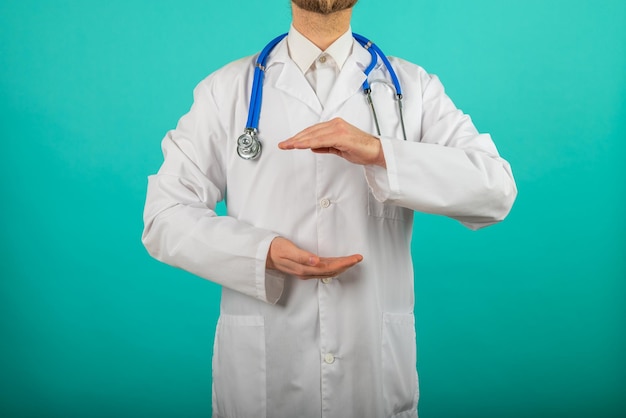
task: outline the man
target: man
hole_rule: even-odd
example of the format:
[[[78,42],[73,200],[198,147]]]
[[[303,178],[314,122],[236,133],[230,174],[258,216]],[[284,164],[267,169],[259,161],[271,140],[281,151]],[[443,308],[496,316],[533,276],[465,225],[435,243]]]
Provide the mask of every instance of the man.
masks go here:
[[[382,134],[374,135],[375,123],[361,87],[371,54],[352,38],[350,19],[355,0],[292,0],[293,22],[289,35],[274,48],[265,67],[259,134],[263,152],[257,160],[239,159],[236,143],[246,124],[255,56],[233,62],[208,77],[195,88],[193,108],[163,140],[164,162],[157,175],[149,177],[143,242],[153,257],[223,285],[221,311],[216,333],[213,363],[213,413],[215,417],[416,417],[418,396],[414,319],[413,274],[410,247],[413,210],[450,216],[475,229],[500,221],[508,214],[517,192],[508,164],[500,158],[489,136],[477,132],[469,118],[454,107],[437,78],[415,65],[396,59],[391,61],[403,87],[407,141],[404,140],[394,92],[387,86],[379,84],[373,94]],[[385,67],[378,63],[368,80],[390,80]],[[229,216],[215,216],[215,204],[226,198]]]

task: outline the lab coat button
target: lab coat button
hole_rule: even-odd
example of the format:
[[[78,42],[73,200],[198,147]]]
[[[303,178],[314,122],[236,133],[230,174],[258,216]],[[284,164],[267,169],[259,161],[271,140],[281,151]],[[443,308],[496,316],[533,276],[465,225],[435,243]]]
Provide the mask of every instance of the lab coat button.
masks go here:
[[[325,63],[327,59],[326,55],[322,55],[319,59],[319,62],[323,64]]]
[[[328,208],[330,205],[330,200],[325,198],[320,201],[320,206],[323,208]]]
[[[334,355],[327,353],[324,357],[324,362],[328,364],[330,364],[334,363],[335,359]]]
[[[331,277],[325,277],[327,278],[323,278],[322,281],[325,284],[330,284],[332,282],[333,278]]]

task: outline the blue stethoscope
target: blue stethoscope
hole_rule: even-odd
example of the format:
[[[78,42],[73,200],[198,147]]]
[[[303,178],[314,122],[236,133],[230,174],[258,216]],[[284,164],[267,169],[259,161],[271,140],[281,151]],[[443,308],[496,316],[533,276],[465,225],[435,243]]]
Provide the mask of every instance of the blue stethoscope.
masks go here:
[[[260,53],[255,64],[254,75],[247,122],[244,132],[237,140],[237,152],[240,157],[246,160],[253,160],[259,157],[262,147],[258,135],[258,129],[262,98],[262,89],[265,67],[269,54],[273,49],[288,33],[284,33],[272,40]],[[367,78],[375,66],[379,56],[389,72],[395,90],[404,140],[406,140],[406,133],[403,116],[402,92],[398,78],[390,62],[380,48],[363,36],[353,33],[353,37],[369,52],[372,58],[370,64],[364,71],[366,78],[362,86],[368,103],[372,111],[377,133],[380,137],[380,127],[371,94],[371,86]],[[384,81],[372,81],[377,82],[388,83]]]

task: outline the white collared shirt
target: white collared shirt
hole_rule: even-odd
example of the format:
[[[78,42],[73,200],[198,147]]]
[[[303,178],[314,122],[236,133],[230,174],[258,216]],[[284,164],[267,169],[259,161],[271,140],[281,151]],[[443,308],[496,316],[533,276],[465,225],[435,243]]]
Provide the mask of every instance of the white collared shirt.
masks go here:
[[[352,51],[353,42],[351,29],[349,29],[324,51],[319,48],[312,42],[299,32],[292,25],[289,32],[287,39],[289,54],[292,59],[300,69],[315,92],[323,107],[341,69]]]

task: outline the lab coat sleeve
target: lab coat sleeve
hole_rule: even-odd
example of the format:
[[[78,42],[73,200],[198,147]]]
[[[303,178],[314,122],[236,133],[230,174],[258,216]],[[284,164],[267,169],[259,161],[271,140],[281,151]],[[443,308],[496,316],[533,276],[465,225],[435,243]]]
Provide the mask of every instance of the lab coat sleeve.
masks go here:
[[[471,229],[478,229],[503,220],[509,212],[517,194],[517,190],[509,164],[500,157],[490,135],[478,133],[470,118],[457,109],[445,92],[438,78],[421,70],[422,102],[422,115],[406,115],[407,119],[413,117],[421,117],[421,132],[417,140],[406,141],[384,137],[380,138],[387,167],[365,166],[366,178],[374,196],[379,201],[409,208],[421,212],[444,215],[458,220]]]
[[[216,216],[215,205],[224,198],[226,180],[224,143],[226,135],[219,119],[219,113],[210,89],[210,78],[201,83],[194,91],[194,103],[189,113],[182,117],[176,129],[168,133],[162,141],[164,161],[157,174],[148,177],[148,188],[144,214],[144,228],[142,240],[149,253],[158,260],[185,270],[229,288],[269,303],[276,303],[281,296],[284,278],[280,273],[265,269],[266,259],[271,242],[278,234],[258,228],[228,216]]]

